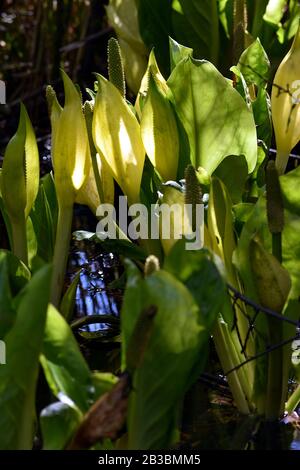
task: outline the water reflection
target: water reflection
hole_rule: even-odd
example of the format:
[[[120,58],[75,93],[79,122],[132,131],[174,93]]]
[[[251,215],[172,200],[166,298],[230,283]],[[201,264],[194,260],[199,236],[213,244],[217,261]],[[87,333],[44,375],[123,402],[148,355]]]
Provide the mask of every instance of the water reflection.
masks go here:
[[[91,315],[111,315],[118,318],[121,305],[122,290],[110,287],[112,282],[118,280],[122,271],[119,258],[111,253],[99,253],[99,246],[89,242],[75,241],[71,253],[69,265],[70,283],[80,268],[81,270],[80,278],[76,293],[76,299],[75,318]],[[104,323],[95,323],[84,327],[85,331],[92,332],[109,329],[108,325]]]

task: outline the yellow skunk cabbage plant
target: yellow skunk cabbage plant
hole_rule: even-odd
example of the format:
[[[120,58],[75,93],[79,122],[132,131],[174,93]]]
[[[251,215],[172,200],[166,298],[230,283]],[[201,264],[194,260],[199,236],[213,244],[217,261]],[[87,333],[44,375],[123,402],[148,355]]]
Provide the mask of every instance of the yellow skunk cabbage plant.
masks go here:
[[[148,156],[151,162],[163,179],[164,181],[175,180],[177,175],[177,171],[179,154],[179,139],[175,115],[172,106],[167,97],[159,81],[150,68],[149,75],[149,86],[142,112],[141,125],[142,138]]]
[[[92,165],[91,165],[89,174],[84,184],[78,193],[75,202],[79,204],[83,204],[88,206],[95,215],[98,207],[102,203],[107,203],[114,204],[114,181],[109,168],[103,156],[98,154],[93,141],[92,134],[92,128],[93,112],[94,106],[93,101],[86,101],[83,107],[86,123],[90,148]]]
[[[73,209],[73,205],[77,195],[83,186],[89,174],[91,165],[90,149],[86,124],[82,109],[81,98],[76,88],[66,73],[62,71],[62,75],[65,94],[65,103],[64,108],[60,110],[56,98],[52,96],[49,103],[51,108],[50,114],[52,127],[52,142],[53,148],[52,155],[54,171],[54,178],[59,210],[54,257],[54,265],[51,292],[51,301],[56,307],[60,301],[68,255],[68,249],[71,232]]]
[[[145,156],[145,152],[141,136],[140,125],[135,115],[116,87],[102,76],[97,73],[98,83],[98,90],[95,102],[93,122],[93,139],[98,153],[103,155],[115,179],[128,199],[129,204],[139,202],[139,195]]]
[[[300,140],[300,100],[298,91],[300,84],[300,24],[290,50],[281,63],[275,76],[272,91],[272,114],[277,146],[277,151],[276,166],[279,174],[283,174],[286,168],[290,152]]]
[[[39,184],[39,158],[37,145],[35,135],[28,115],[25,106],[21,104],[19,124],[17,131],[8,144],[5,153],[1,176],[1,191],[4,204],[11,225],[12,237],[12,249],[15,255],[21,259],[26,264],[28,264],[28,255],[26,229],[26,222],[38,192]]]

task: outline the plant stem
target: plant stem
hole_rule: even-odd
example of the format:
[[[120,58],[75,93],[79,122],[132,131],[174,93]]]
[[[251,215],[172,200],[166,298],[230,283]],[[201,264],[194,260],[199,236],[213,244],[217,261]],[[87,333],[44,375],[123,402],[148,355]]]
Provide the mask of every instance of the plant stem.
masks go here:
[[[300,401],[300,385],[298,385],[298,386],[294,392],[292,394],[286,404],[286,411],[290,414],[295,410],[298,405]]]
[[[73,212],[73,205],[69,206],[59,206],[57,228],[53,262],[53,270],[51,288],[51,302],[55,307],[59,307],[59,305],[63,288],[66,269],[67,265],[71,235]]]
[[[12,242],[13,246],[12,248],[13,254],[17,257],[27,266],[28,264],[28,250],[27,243],[26,222],[25,217],[20,220],[16,221],[11,221],[12,233]]]

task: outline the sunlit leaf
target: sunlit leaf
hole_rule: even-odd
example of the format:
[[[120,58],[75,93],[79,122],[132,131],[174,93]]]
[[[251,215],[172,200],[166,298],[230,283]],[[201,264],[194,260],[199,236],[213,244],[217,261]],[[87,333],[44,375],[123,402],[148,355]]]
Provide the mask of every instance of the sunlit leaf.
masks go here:
[[[175,105],[175,109],[188,136],[190,148],[190,156],[192,164],[197,168],[201,165],[210,175],[225,157],[231,155],[245,155],[248,167],[248,173],[254,170],[257,158],[256,141],[256,130],[252,113],[240,95],[231,85],[217,70],[213,65],[205,61],[198,61],[189,57],[181,61],[173,71],[167,83],[172,92],[172,99]]]

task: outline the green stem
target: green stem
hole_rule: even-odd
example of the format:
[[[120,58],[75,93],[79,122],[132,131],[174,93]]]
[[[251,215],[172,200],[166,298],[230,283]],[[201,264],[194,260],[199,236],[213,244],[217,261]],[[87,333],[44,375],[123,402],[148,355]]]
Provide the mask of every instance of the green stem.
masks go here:
[[[59,307],[62,293],[67,265],[72,226],[73,210],[73,205],[69,206],[60,206],[59,208],[56,238],[53,262],[53,270],[51,288],[51,302],[55,307]]]
[[[298,385],[298,386],[294,392],[292,394],[286,404],[286,411],[290,414],[295,410],[298,405],[300,401],[300,385]]]
[[[26,222],[25,217],[17,221],[11,221],[12,233],[12,248],[13,254],[17,257],[27,266],[28,264],[28,252],[27,241]]]

